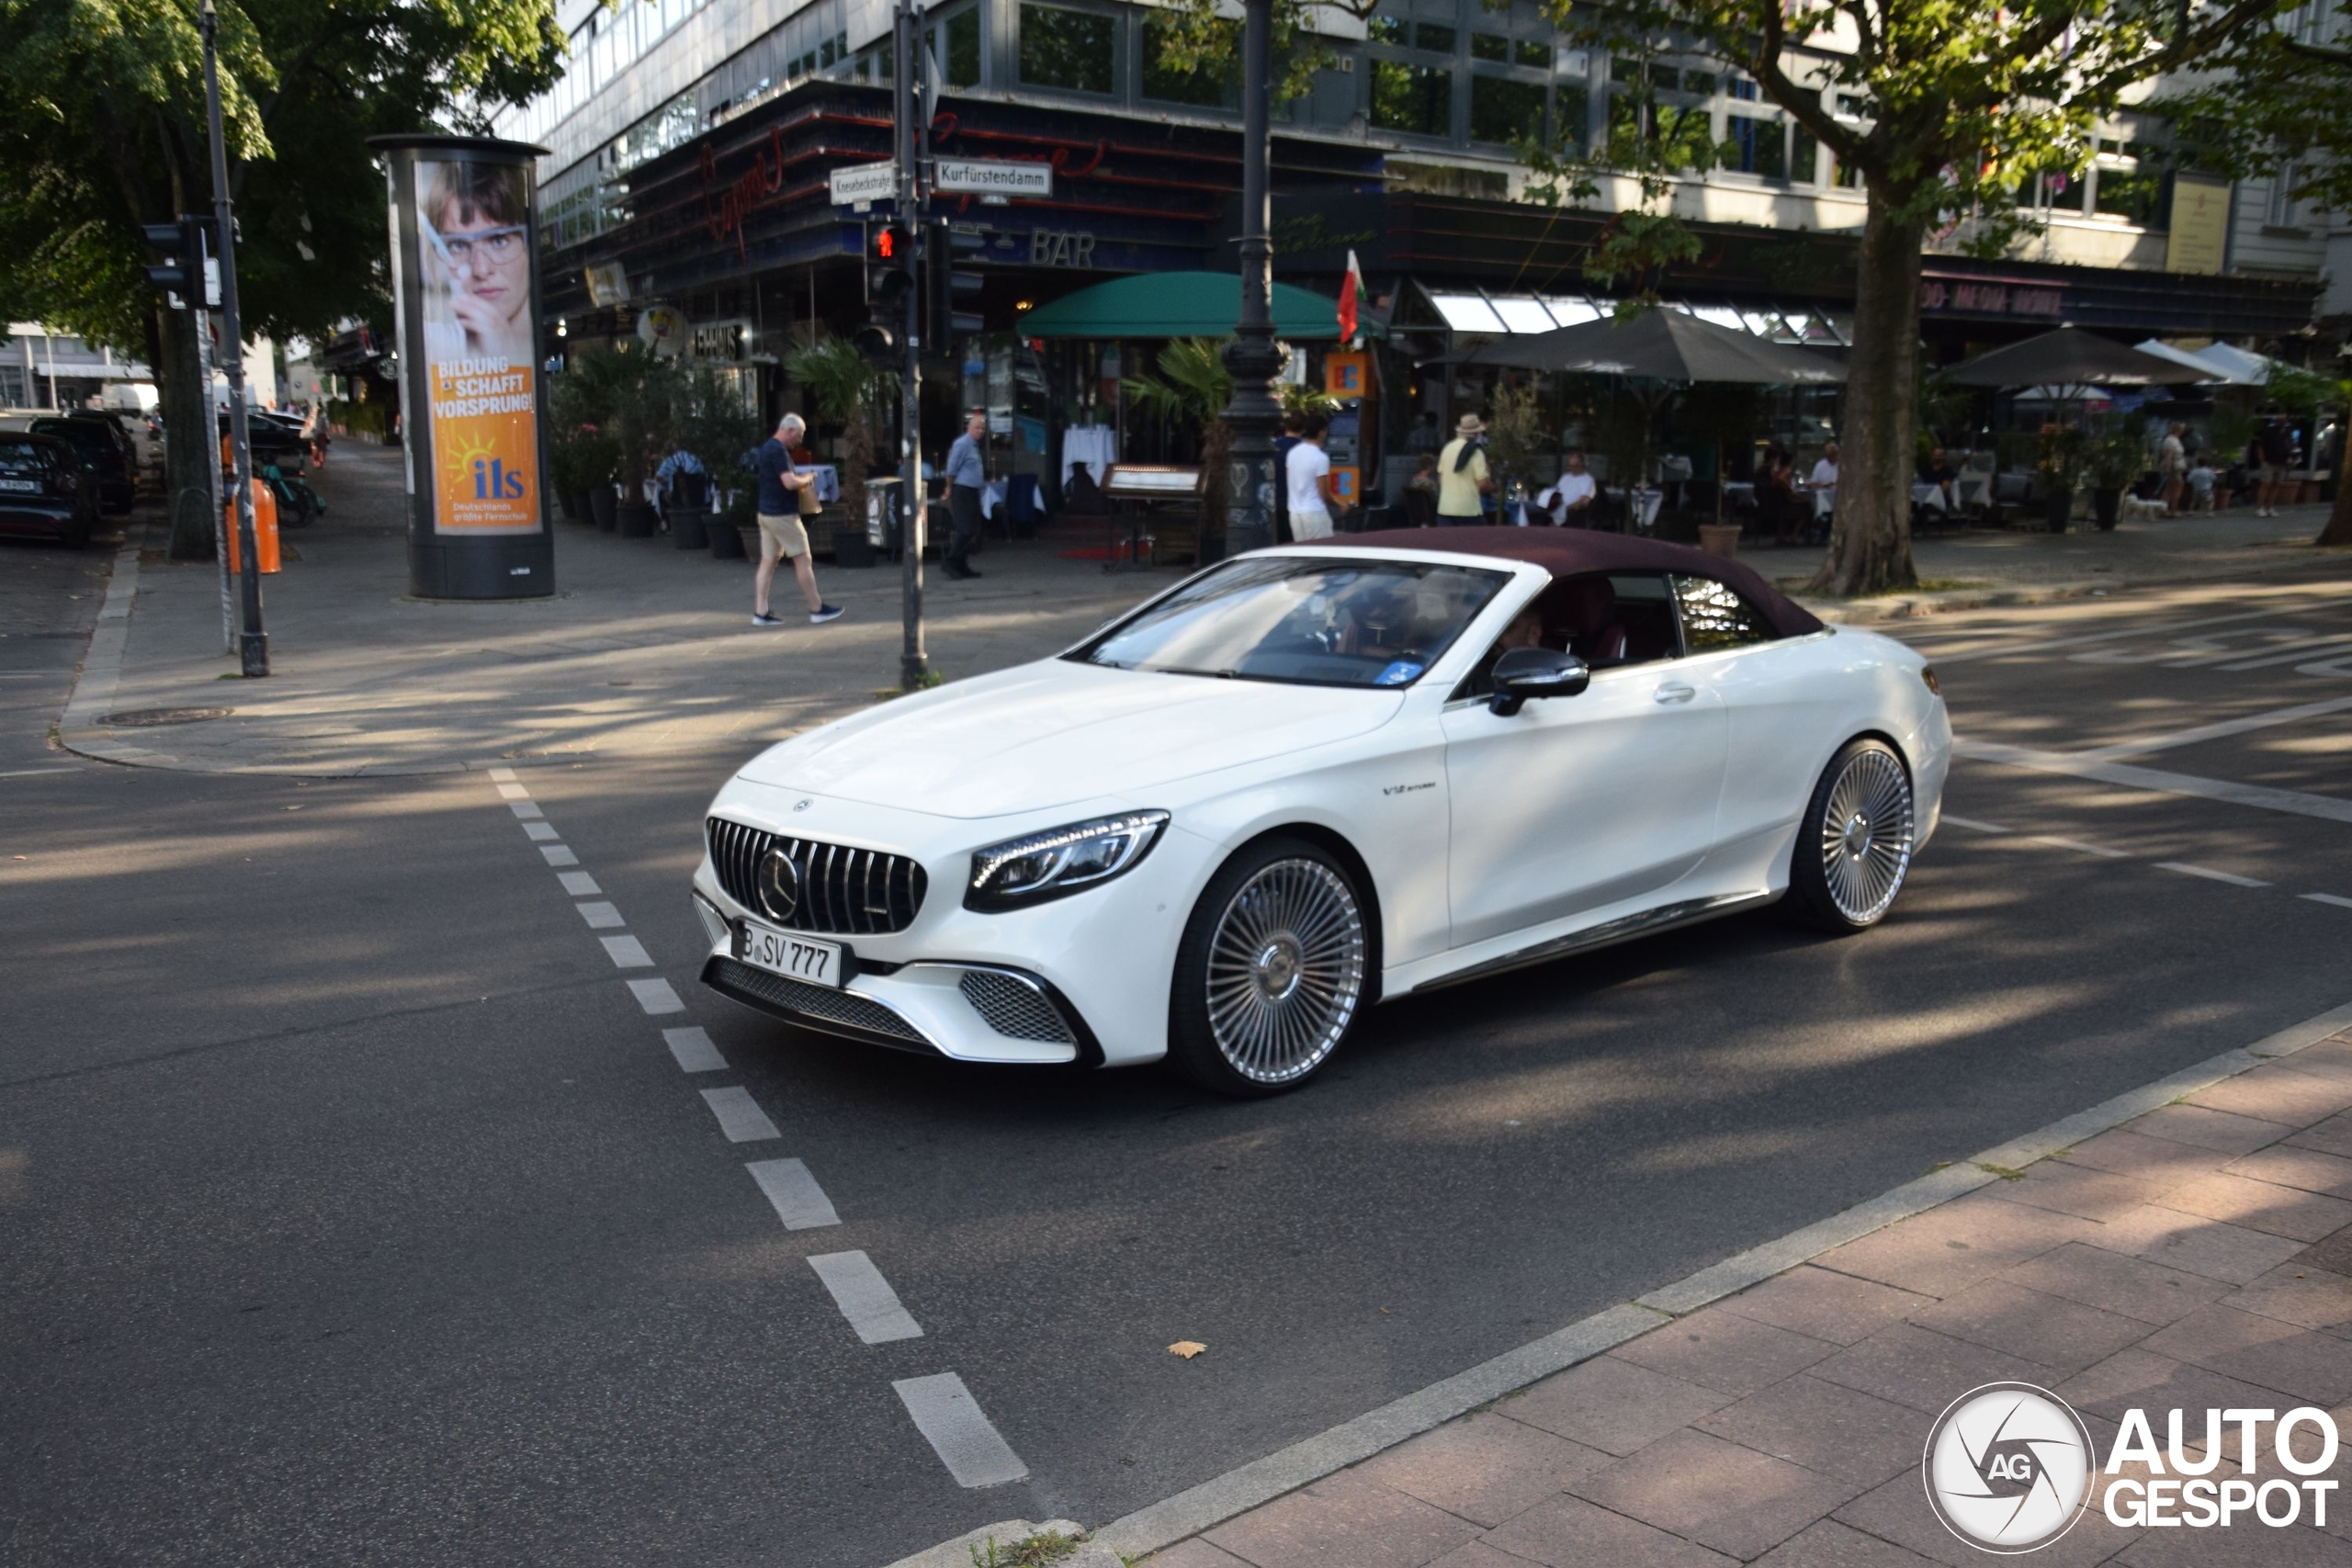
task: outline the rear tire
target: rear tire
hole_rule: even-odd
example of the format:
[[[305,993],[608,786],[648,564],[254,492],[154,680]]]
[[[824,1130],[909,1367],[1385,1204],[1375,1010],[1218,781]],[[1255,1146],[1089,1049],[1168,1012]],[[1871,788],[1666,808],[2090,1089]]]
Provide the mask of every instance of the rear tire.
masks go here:
[[[1227,863],[1205,888],[1187,924],[1175,961],[1170,1026],[1170,1061],[1174,1069],[1206,1089],[1235,1098],[1259,1098],[1296,1089],[1317,1074],[1347,1039],[1367,998],[1371,946],[1364,897],[1349,871],[1325,851],[1303,840],[1275,837],[1248,847]]]
[[[1859,738],[1841,748],[1826,766],[1808,802],[1792,852],[1788,905],[1792,913],[1812,927],[1837,935],[1853,934],[1883,920],[1903,887],[1916,843],[1916,807],[1911,777],[1899,753],[1881,740]]]

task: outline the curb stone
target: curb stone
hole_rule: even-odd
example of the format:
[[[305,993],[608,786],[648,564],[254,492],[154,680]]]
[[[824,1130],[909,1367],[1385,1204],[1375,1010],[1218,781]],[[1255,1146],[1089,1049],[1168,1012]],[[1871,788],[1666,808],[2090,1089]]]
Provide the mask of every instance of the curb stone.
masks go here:
[[[1964,589],[1846,600],[1792,594],[1796,603],[1827,623],[1860,626],[1984,609],[2025,607],[2103,596],[2115,596],[2186,584],[2255,577],[2334,558],[2331,555],[2315,553],[2250,563],[2235,569],[2212,569],[2192,577],[2135,577],[2071,581],[2022,588]]]

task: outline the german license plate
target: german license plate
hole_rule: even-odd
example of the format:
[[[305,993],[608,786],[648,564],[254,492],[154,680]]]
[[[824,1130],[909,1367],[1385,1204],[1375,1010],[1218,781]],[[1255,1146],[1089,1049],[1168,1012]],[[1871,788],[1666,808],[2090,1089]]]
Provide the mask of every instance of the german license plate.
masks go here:
[[[842,983],[842,946],[814,940],[745,919],[742,923],[741,960],[754,966],[810,984],[839,987]]]
[[[42,488],[40,481],[11,479],[0,479],[0,491],[22,493],[40,493]]]

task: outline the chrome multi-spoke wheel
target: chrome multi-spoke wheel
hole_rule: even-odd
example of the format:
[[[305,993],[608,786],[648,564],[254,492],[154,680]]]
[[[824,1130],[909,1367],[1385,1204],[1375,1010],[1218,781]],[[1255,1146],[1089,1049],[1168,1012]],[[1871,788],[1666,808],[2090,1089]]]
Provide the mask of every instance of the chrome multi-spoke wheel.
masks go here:
[[[1365,916],[1357,891],[1346,874],[1309,845],[1278,843],[1240,858],[1212,884],[1197,910],[1179,963],[1170,1049],[1178,1065],[1208,1085],[1238,1094],[1262,1093],[1295,1085],[1317,1069],[1345,1037],[1364,1002],[1369,945]]]
[[[1836,931],[1858,931],[1883,919],[1903,886],[1915,846],[1915,809],[1911,778],[1900,757],[1882,741],[1860,740],[1849,744],[1832,761],[1815,789],[1792,870],[1792,887],[1815,922]]]

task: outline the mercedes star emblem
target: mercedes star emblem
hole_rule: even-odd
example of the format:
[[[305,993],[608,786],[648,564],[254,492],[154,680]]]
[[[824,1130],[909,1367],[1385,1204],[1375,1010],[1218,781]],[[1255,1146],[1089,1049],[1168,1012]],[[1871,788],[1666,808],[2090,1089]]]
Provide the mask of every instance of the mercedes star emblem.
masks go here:
[[[757,886],[760,900],[767,914],[779,921],[789,921],[797,908],[802,890],[802,874],[797,863],[780,848],[771,848],[760,861]]]

